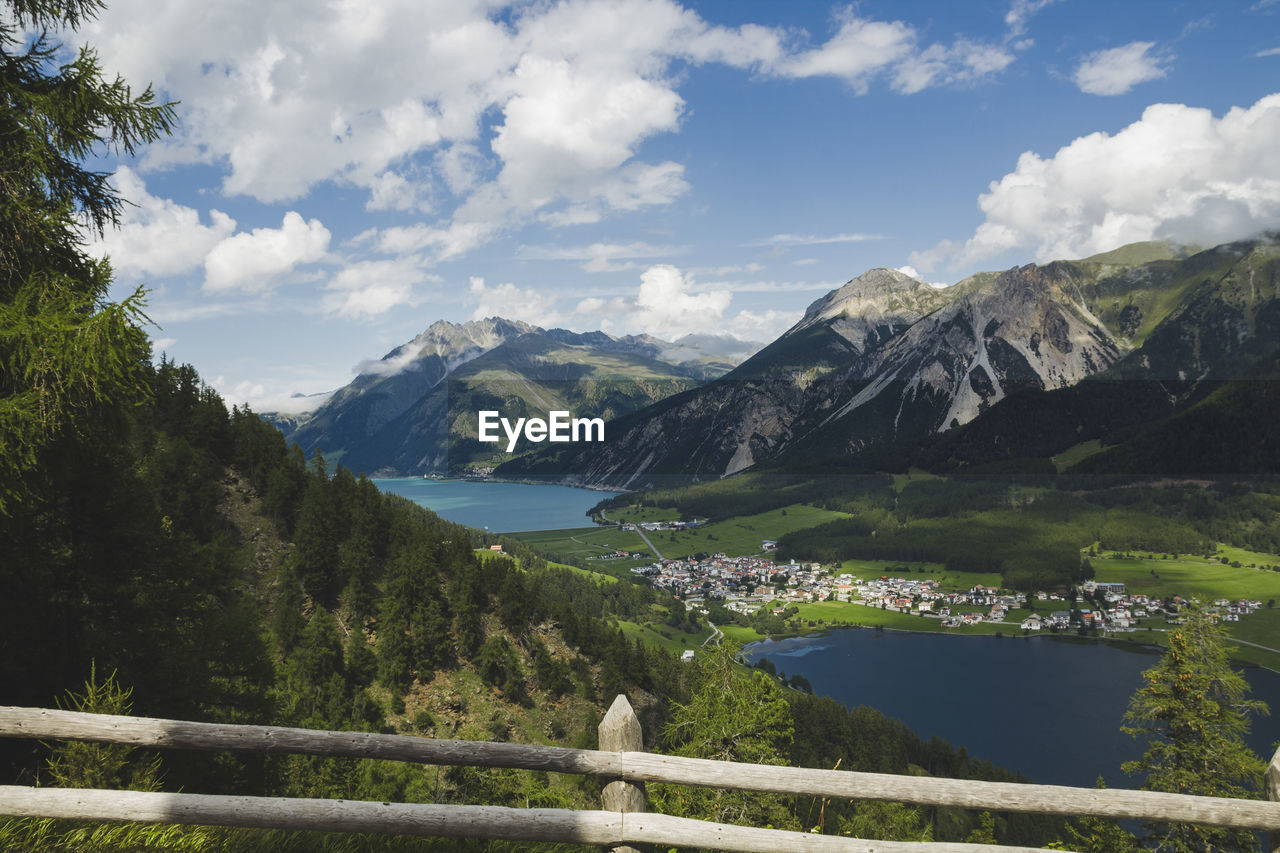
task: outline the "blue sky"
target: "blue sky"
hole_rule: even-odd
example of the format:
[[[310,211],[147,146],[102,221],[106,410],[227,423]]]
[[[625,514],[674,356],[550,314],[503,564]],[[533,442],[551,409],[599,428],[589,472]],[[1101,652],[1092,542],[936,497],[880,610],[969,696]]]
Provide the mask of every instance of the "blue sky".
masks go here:
[[[674,337],[714,330],[765,342],[789,326],[812,300],[871,267],[900,267],[931,283],[953,283],[973,271],[1089,254],[1139,239],[1166,238],[1209,244],[1280,226],[1280,2],[864,2],[856,4],[610,0],[523,3],[375,0],[350,3],[114,0],[95,22],[65,40],[96,47],[106,69],[180,102],[177,134],[118,167],[116,185],[133,203],[123,226],[94,248],[112,257],[121,291],[147,283],[157,346],[195,367],[229,399],[269,411],[292,393],[328,391],[348,382],[360,364],[411,338],[435,320],[501,316],[547,325]]]

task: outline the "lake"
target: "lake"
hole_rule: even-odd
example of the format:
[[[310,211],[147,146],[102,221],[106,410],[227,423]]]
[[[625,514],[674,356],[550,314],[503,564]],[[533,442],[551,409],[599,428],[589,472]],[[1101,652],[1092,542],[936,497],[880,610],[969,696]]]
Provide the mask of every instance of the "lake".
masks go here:
[[[459,480],[438,480],[419,478],[377,478],[372,480],[382,492],[401,495],[453,522],[494,532],[507,532],[588,527],[591,523],[585,512],[595,504],[620,493],[551,485]]]
[[[1040,783],[1091,787],[1100,774],[1111,787],[1137,787],[1139,781],[1120,772],[1120,763],[1141,756],[1142,744],[1119,729],[1131,695],[1140,686],[1140,673],[1158,662],[1157,653],[1126,644],[1033,637],[958,636],[863,629],[834,629],[829,634],[750,644],[745,650],[749,661],[764,657],[789,676],[801,675],[809,680],[815,693],[837,699],[848,707],[867,705],[901,720],[926,739],[932,734]],[[1245,673],[1253,688],[1252,698],[1264,700],[1280,716],[1280,673],[1249,667]],[[1254,719],[1249,745],[1269,760],[1280,732],[1276,716]]]

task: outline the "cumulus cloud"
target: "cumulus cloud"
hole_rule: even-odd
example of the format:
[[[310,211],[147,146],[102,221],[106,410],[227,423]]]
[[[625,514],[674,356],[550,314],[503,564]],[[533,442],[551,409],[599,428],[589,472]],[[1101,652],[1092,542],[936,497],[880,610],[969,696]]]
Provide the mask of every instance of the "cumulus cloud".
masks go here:
[[[176,338],[168,337],[163,337],[151,341],[151,349],[153,353],[160,353],[170,350],[177,342]]]
[[[995,182],[978,200],[986,219],[963,245],[948,240],[909,258],[911,264],[926,271],[947,260],[962,267],[1009,250],[1031,250],[1038,261],[1085,256],[1137,241],[1162,239],[1211,245],[1280,226],[1280,94],[1271,94],[1248,108],[1234,108],[1218,119],[1209,110],[1177,104],[1156,104],[1147,108],[1140,119],[1114,135],[1098,132],[1076,139],[1047,159],[1033,152],[1022,153],[1014,170]]]
[[[1123,46],[1095,52],[1085,57],[1075,71],[1073,79],[1084,93],[1108,96],[1124,94],[1139,84],[1164,77],[1167,73],[1167,59],[1152,53],[1155,42],[1133,42]]]
[[[920,47],[916,30],[904,22],[870,20],[846,11],[841,17],[838,33],[820,47],[796,53],[773,62],[770,70],[781,76],[796,78],[832,76],[842,79],[857,93],[866,93],[874,79],[885,75],[892,89],[905,94],[912,94],[935,85],[973,83],[1001,71],[1015,60],[1003,44],[979,42],[959,36],[952,45],[935,43]]]
[[[304,221],[300,214],[290,210],[284,217],[280,229],[260,228],[225,238],[210,250],[205,259],[205,290],[212,293],[239,290],[254,292],[268,290],[299,266],[318,261],[325,257],[331,235],[319,220]]]
[[[674,340],[688,334],[701,333],[727,334],[743,340],[772,340],[799,316],[773,310],[760,314],[744,310],[732,315],[726,315],[734,294],[727,288],[699,290],[693,278],[676,267],[664,264],[651,266],[642,273],[638,290],[634,296],[622,296],[607,300],[594,297],[582,300],[575,309],[578,325],[590,326],[617,335],[646,333],[667,340]]]
[[[234,232],[236,223],[231,217],[217,210],[209,211],[209,224],[202,224],[197,210],[149,194],[142,178],[128,166],[121,166],[111,181],[123,198],[133,203],[125,207],[120,228],[108,231],[94,246],[94,252],[109,256],[114,270],[124,276],[140,275],[165,276],[185,273],[199,266],[212,248]]]
[[[439,218],[387,232],[384,247],[406,240],[438,261],[456,257],[529,220],[562,227],[599,221],[616,212],[670,204],[690,191],[684,165],[672,160],[647,161],[641,154],[642,143],[656,135],[678,132],[687,107],[678,90],[687,64],[720,63],[775,78],[837,77],[862,93],[879,81],[899,92],[986,79],[1013,61],[1004,45],[957,37],[950,43],[924,43],[911,24],[840,13],[828,38],[757,24],[717,27],[674,0],[566,0],[556,3],[457,2],[453,0],[371,0],[355,5],[306,0],[199,2],[195,0],[117,0],[68,40],[95,45],[107,70],[136,81],[150,81],[181,104],[176,136],[146,149],[144,169],[203,163],[224,171],[223,192],[269,203],[292,202],[326,182],[363,189],[368,209],[430,214]],[[1042,3],[1017,1],[1019,23]]]
[[[531,288],[521,288],[512,283],[506,283],[490,286],[480,277],[471,277],[465,301],[469,305],[475,305],[470,318],[476,320],[497,316],[511,320],[520,320],[543,327],[553,327],[564,324],[564,315],[555,309],[555,297],[541,293]]]
[[[348,319],[361,319],[379,316],[401,305],[416,305],[422,300],[416,289],[423,282],[440,280],[438,276],[428,273],[422,268],[421,259],[415,256],[406,256],[390,260],[359,261],[347,264],[328,281],[324,288],[330,292],[323,301],[325,312]]]

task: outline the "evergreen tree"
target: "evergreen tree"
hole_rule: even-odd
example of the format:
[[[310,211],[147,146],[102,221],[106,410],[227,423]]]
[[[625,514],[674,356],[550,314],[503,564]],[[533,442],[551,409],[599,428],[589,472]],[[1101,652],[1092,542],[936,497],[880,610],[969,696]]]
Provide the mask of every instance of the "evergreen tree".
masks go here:
[[[1257,799],[1265,764],[1244,743],[1251,713],[1267,713],[1264,702],[1246,699],[1250,687],[1240,674],[1231,670],[1223,631],[1202,611],[1192,609],[1185,624],[1169,634],[1169,647],[1159,664],[1143,673],[1143,686],[1132,696],[1124,732],[1149,738],[1150,744],[1141,759],[1124,763],[1124,772],[1146,774],[1143,789],[1197,795]],[[1254,835],[1247,830],[1184,824],[1148,823],[1149,843],[1163,851],[1256,850]]]
[[[39,465],[42,451],[78,417],[103,406],[124,406],[146,394],[140,367],[147,357],[146,340],[138,325],[143,319],[141,289],[119,304],[107,301],[111,267],[84,253],[84,228],[100,233],[117,222],[124,203],[108,183],[109,173],[86,168],[83,161],[108,151],[128,154],[168,133],[175,117],[172,105],[158,104],[150,87],[136,97],[124,80],[104,81],[94,52],[86,47],[68,64],[58,65],[59,46],[43,32],[49,28],[75,28],[102,8],[98,0],[9,0],[0,21],[0,512],[24,496],[23,477]]]
[[[727,642],[699,657],[694,665],[695,688],[689,704],[673,703],[671,717],[662,732],[671,754],[754,764],[786,765],[795,727],[786,698],[774,681],[759,671],[739,671],[735,659],[741,647]],[[797,828],[783,797],[750,792],[654,785],[651,792],[663,813],[734,823]]]

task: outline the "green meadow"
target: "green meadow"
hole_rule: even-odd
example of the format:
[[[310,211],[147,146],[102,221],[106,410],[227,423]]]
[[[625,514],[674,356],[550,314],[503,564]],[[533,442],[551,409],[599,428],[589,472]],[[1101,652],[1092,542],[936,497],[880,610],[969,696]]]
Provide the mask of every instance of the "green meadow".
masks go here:
[[[776,540],[786,533],[816,526],[835,519],[848,518],[848,514],[800,504],[792,505],[752,515],[741,516],[683,531],[654,531],[646,534],[666,558],[679,558],[698,553],[724,553],[729,556],[744,556],[761,553],[763,540]]]

